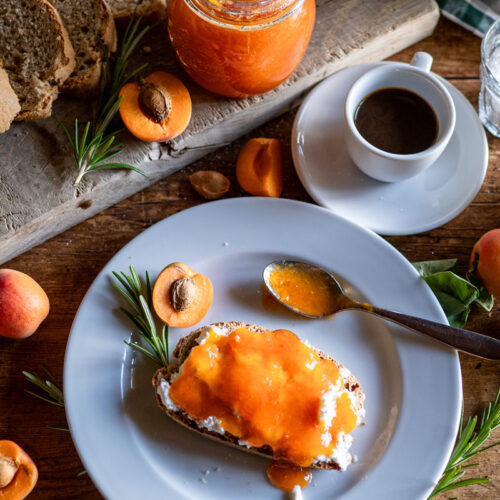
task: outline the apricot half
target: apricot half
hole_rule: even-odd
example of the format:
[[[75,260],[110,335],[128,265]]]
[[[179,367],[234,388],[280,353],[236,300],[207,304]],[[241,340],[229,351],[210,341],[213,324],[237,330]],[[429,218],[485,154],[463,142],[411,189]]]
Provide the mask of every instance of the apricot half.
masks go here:
[[[15,442],[7,440],[0,440],[0,500],[20,500],[25,498],[33,489],[36,484],[38,477],[38,471],[36,466],[27,453],[18,445]]]
[[[119,95],[122,99],[119,110],[122,120],[129,131],[140,140],[151,142],[161,142],[170,140],[184,131],[190,121],[192,108],[190,95],[183,83],[176,76],[159,71],[151,74],[139,83],[128,83],[120,91]]]
[[[473,248],[470,259],[471,272],[477,276],[482,282],[490,294],[500,298],[500,229],[494,229],[484,234],[476,243]]]
[[[15,338],[24,338],[33,334],[38,328],[41,323],[47,316],[49,312],[49,300],[45,292],[42,288],[36,281],[26,274],[15,270],[7,269],[0,269],[0,336]]]
[[[283,164],[281,143],[278,139],[268,138],[252,138],[242,148],[238,156],[236,166],[236,175],[238,182],[243,189],[250,194],[258,196],[277,197],[281,195],[283,184]]]
[[[180,261],[170,264],[161,272],[156,281],[153,290],[152,298],[154,310],[160,319],[169,326],[183,328],[192,326],[202,320],[210,308],[213,297],[213,285],[208,277],[193,270]]]

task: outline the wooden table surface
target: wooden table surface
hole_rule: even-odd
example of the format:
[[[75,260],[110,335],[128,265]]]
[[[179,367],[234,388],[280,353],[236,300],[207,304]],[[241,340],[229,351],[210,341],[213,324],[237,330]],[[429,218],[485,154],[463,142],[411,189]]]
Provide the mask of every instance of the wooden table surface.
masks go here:
[[[52,430],[47,426],[65,426],[65,416],[61,409],[38,400],[23,392],[27,388],[21,370],[38,371],[43,364],[61,381],[65,348],[72,321],[86,291],[103,266],[124,244],[156,222],[179,211],[204,202],[191,188],[188,176],[199,169],[215,169],[225,174],[232,182],[228,197],[246,196],[236,182],[234,170],[237,153],[246,139],[257,136],[275,137],[281,139],[285,153],[285,177],[283,197],[312,202],[298,180],[290,156],[290,133],[294,115],[292,111],[268,123],[242,139],[208,156],[196,163],[7,263],[3,267],[16,269],[30,274],[44,287],[51,301],[51,313],[36,334],[22,341],[0,338],[0,439],[13,439],[27,450],[38,466],[40,475],[38,483],[30,499],[92,499],[101,497],[87,475],[77,475],[83,468],[68,433]],[[461,272],[465,272],[473,244],[484,232],[500,226],[500,140],[488,135],[490,150],[489,170],[481,190],[466,210],[444,226],[418,235],[386,238],[410,261],[458,257]],[[394,56],[394,60],[409,61],[416,50],[425,50],[434,55],[434,71],[448,79],[476,106],[479,87],[480,39],[442,18],[433,36]],[[500,364],[460,354],[466,416],[480,411],[495,395],[500,383]],[[464,488],[440,498],[456,497],[462,500],[490,500],[500,497],[500,447],[486,452],[478,457],[479,466],[473,470],[476,476],[492,478],[492,483]],[[466,327],[498,337],[500,328],[500,299],[490,314],[475,308]],[[500,439],[500,428],[492,435],[491,442]],[[411,461],[411,449],[407,458]]]

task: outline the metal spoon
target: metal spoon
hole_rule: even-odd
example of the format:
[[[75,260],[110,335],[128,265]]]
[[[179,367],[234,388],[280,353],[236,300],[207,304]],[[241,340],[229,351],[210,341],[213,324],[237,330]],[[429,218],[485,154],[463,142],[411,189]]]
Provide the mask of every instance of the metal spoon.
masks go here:
[[[265,267],[263,275],[264,281],[271,294],[283,305],[297,314],[312,318],[320,318],[333,315],[345,309],[355,309],[367,311],[423,334],[430,336],[444,343],[464,352],[487,359],[500,360],[500,341],[492,337],[463,329],[453,327],[425,319],[412,316],[376,307],[370,304],[356,301],[348,297],[334,276],[321,268],[302,262],[282,260],[272,262]],[[331,310],[322,315],[315,315],[307,314],[286,302],[272,286],[270,280],[271,274],[274,270],[278,272],[289,266],[298,272],[314,273],[316,277],[320,276],[328,286],[332,297],[331,304]]]

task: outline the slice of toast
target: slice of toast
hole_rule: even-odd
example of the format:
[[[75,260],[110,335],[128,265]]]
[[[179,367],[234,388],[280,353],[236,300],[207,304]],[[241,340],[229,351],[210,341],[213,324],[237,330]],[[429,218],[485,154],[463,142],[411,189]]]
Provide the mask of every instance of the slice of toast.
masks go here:
[[[15,120],[36,120],[50,116],[53,102],[58,94],[58,87],[66,80],[73,70],[75,65],[74,52],[67,33],[57,12],[52,5],[45,0],[1,0],[0,5],[0,54],[11,85],[18,97],[21,109]]]
[[[115,25],[111,11],[105,0],[48,0],[58,12],[69,35],[75,54],[75,67],[72,73],[62,86],[62,91],[80,98],[91,98],[98,94],[100,87],[100,79],[105,51],[112,52],[116,49],[117,38]]]
[[[201,327],[189,335],[180,339],[173,353],[179,363],[170,365],[157,371],[153,378],[153,384],[158,405],[171,418],[182,425],[202,435],[223,443],[237,448],[241,450],[269,458],[273,458],[273,450],[268,446],[256,447],[239,444],[239,438],[226,431],[222,433],[201,428],[196,421],[181,409],[168,408],[158,392],[163,380],[170,384],[179,374],[179,369],[189,356],[193,348],[197,346],[199,337],[206,332],[207,327]],[[361,386],[355,377],[339,363],[323,352],[311,347],[320,358],[328,360],[344,371],[345,389],[352,393],[355,402],[354,409],[364,416],[363,402],[364,396]],[[237,322],[220,322],[213,325],[224,330],[229,333],[243,327],[255,333],[269,332],[270,330],[259,326]],[[316,461],[309,467],[320,469],[329,469],[342,470],[346,467],[329,457],[328,459]],[[349,454],[349,464],[352,460]]]

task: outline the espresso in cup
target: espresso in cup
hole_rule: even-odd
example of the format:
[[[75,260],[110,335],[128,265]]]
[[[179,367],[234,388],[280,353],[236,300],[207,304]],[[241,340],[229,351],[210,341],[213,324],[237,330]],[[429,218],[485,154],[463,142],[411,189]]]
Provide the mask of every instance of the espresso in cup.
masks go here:
[[[427,101],[417,94],[407,89],[394,87],[376,90],[365,97],[358,105],[355,111],[354,118],[355,125],[360,134],[371,144],[381,150],[395,154],[414,154],[425,150],[434,144],[438,136],[438,120],[434,111]]]
[[[403,181],[419,174],[434,163],[443,152],[452,136],[455,125],[456,115],[453,100],[445,85],[438,77],[430,72],[432,58],[428,53],[417,52],[410,65],[403,63],[381,63],[369,70],[355,81],[347,93],[344,108],[346,146],[352,160],[365,174],[379,181],[388,182]]]

